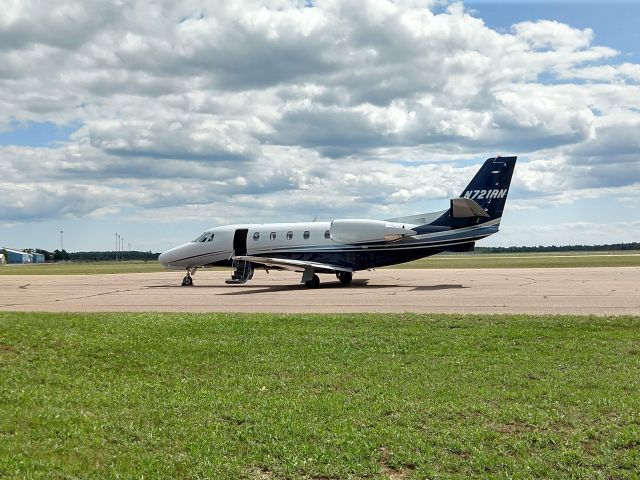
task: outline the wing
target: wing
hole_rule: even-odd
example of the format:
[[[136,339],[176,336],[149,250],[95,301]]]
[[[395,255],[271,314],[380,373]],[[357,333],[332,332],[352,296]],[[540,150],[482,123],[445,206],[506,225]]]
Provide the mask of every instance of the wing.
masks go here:
[[[255,256],[248,256],[234,256],[233,259],[241,261],[245,261],[270,267],[299,272],[303,272],[309,268],[310,268],[317,272],[324,273],[347,272],[353,272],[353,269],[324,263],[289,259],[275,258]]]

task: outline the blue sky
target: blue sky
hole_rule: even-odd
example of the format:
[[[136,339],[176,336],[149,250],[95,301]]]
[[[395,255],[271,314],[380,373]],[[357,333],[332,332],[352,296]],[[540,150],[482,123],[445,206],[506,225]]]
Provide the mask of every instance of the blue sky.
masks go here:
[[[11,146],[48,147],[54,147],[63,142],[69,141],[71,134],[81,126],[77,124],[57,125],[51,122],[35,122],[29,121],[22,123],[11,121],[4,131],[0,131],[0,146],[4,145]]]
[[[11,3],[0,25],[0,246],[57,249],[63,229],[66,250],[111,250],[118,232],[133,249],[160,251],[197,236],[204,228],[227,223],[346,218],[384,218],[446,208],[449,197],[457,195],[483,160],[498,153],[520,156],[501,232],[484,241],[483,245],[587,244],[638,241],[640,221],[636,206],[640,196],[640,50],[640,5],[636,2],[499,2],[478,0],[456,3],[363,1],[357,8],[349,3],[305,5],[295,0],[233,2],[222,7],[215,1],[159,2],[137,0],[124,9],[103,1],[62,1],[53,7],[40,0]]]
[[[483,19],[488,26],[499,31],[508,31],[513,24],[525,21],[534,21],[540,19],[552,19],[581,29],[590,28],[594,30],[594,40],[597,44],[611,47],[620,51],[622,57],[627,61],[639,62],[640,56],[640,3],[636,1],[624,1],[598,2],[586,0],[578,1],[542,1],[538,2],[524,1],[511,1],[469,0],[464,3],[471,9],[475,11],[475,15]]]

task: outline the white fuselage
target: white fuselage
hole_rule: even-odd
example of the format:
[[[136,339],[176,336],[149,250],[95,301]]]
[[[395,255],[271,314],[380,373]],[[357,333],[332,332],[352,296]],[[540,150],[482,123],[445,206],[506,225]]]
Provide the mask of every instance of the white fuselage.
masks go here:
[[[223,262],[230,259],[234,254],[253,255],[267,254],[285,248],[315,248],[335,244],[328,233],[331,226],[330,222],[304,222],[296,223],[241,224],[222,226],[209,229],[197,239],[174,248],[160,255],[159,262],[168,269],[184,269]],[[247,229],[246,244],[246,252],[236,252],[234,246],[234,238],[236,230]]]

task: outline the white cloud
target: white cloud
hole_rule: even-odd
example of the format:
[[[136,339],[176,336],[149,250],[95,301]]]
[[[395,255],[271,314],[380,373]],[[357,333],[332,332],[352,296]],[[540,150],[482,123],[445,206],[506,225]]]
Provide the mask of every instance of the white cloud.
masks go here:
[[[523,39],[533,48],[537,50],[568,50],[572,51],[582,49],[589,47],[593,38],[593,31],[590,29],[579,30],[557,21],[541,20],[534,22],[530,21],[518,23],[513,26],[514,30],[519,37]]]
[[[475,159],[497,153],[522,155],[514,183],[530,201],[564,203],[584,195],[623,197],[640,182],[637,131],[640,121],[639,64],[615,64],[616,50],[594,44],[594,31],[547,20],[518,23],[507,33],[496,32],[455,3],[439,14],[427,7],[438,2],[368,0],[364,2],[321,2],[311,8],[296,0],[227,2],[217,1],[48,2],[24,0],[7,2],[0,20],[0,130],[11,129],[15,122],[46,122],[81,125],[66,143],[48,148],[1,146],[3,221],[107,215],[133,209],[134,217],[165,218],[178,212],[194,215],[244,219],[273,219],[280,211],[304,219],[311,211],[323,215],[381,215],[392,209],[419,207],[420,202],[457,194],[473,168],[448,162]]]
[[[623,63],[618,65],[602,65],[569,69],[561,74],[561,78],[570,79],[582,79],[592,81],[601,82],[624,83],[625,81],[636,82],[640,82],[640,65],[629,63]]]

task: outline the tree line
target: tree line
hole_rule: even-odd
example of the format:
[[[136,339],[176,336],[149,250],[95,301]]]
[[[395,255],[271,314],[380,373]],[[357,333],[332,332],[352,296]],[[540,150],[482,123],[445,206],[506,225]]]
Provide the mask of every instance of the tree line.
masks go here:
[[[156,261],[161,253],[153,253],[150,251],[122,251],[118,252],[112,251],[90,251],[86,252],[72,252],[69,255],[71,261],[87,262],[108,261],[116,261],[116,252],[118,260],[129,261]]]
[[[77,252],[68,252],[63,249],[61,250],[57,249],[52,252],[41,249],[25,249],[24,252],[29,253],[36,253],[43,254],[46,262],[74,261],[79,262],[91,262],[116,261],[116,251],[99,251]],[[129,261],[157,261],[158,257],[161,253],[153,253],[150,251],[145,252],[141,251],[126,251],[122,252],[117,252],[117,256],[118,260]]]
[[[598,245],[564,245],[558,246],[554,245],[548,246],[523,246],[501,247],[476,247],[475,251],[479,253],[519,253],[552,252],[560,252],[601,251],[613,251],[640,250],[640,242],[631,242],[629,243],[622,243]]]

